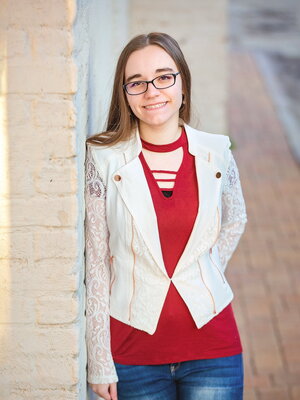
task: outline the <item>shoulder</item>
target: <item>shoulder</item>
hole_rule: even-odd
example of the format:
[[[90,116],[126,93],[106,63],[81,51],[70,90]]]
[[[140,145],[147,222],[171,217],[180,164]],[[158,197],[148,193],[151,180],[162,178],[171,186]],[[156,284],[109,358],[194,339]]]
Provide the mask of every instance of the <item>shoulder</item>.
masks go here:
[[[226,135],[204,132],[193,128],[188,125],[185,125],[189,146],[189,150],[191,153],[204,159],[208,159],[222,165],[226,169],[228,165],[231,151],[230,152],[231,143],[229,137]]]
[[[130,141],[126,142],[122,141],[124,142],[119,142],[115,144],[105,145],[90,143],[86,143],[86,146],[87,154],[91,154],[93,158],[101,158],[102,160],[109,159],[112,157],[115,157],[122,154],[130,144]]]
[[[209,148],[210,150],[221,151],[225,150],[230,148],[231,144],[229,137],[226,135],[210,133],[195,129],[188,125],[184,125],[186,130],[189,142],[196,147]]]
[[[86,158],[92,160],[92,161],[100,172],[105,175],[108,172],[114,170],[118,168],[124,164],[124,154],[128,148],[131,148],[133,140],[131,139],[126,141],[122,141],[115,144],[105,145],[96,144],[92,143],[87,143]]]

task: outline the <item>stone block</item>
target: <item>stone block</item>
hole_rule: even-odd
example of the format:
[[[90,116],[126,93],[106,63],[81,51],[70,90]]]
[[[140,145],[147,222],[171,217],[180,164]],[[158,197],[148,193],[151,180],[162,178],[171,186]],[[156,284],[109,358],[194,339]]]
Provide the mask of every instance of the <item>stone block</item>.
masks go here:
[[[0,364],[0,376],[5,378],[5,386],[15,389],[26,386],[30,390],[46,388],[47,390],[50,387],[58,388],[62,386],[67,386],[76,385],[78,381],[78,368],[76,358],[67,355],[60,357],[55,357],[50,354],[44,354],[37,357],[33,355],[28,355],[21,353],[12,353],[10,357],[7,353],[7,357],[6,362]]]
[[[32,38],[31,42],[32,44],[32,52],[33,56],[38,58],[53,57],[71,57],[74,44],[73,41],[73,37],[71,32],[53,27],[47,27],[43,26],[45,27],[39,28],[39,27],[31,29],[30,33]]]
[[[77,233],[72,229],[60,229],[52,231],[44,232],[37,232],[33,233],[33,256],[36,262],[42,259],[54,258],[71,257],[77,255],[78,249],[78,241]]]
[[[39,161],[43,160],[48,162],[56,158],[60,159],[61,163],[63,159],[68,164],[70,164],[70,160],[77,155],[76,142],[76,134],[74,129],[69,129],[61,127],[52,127],[50,126],[38,127],[28,125],[24,127],[17,127],[9,130],[10,139],[14,143],[9,152],[9,161],[11,166],[13,166],[13,174],[18,168],[20,164],[24,171],[24,163],[28,163],[27,167],[32,171],[36,169],[39,165]]]
[[[23,96],[17,95],[7,95],[6,100],[6,111],[4,114],[4,121],[8,126],[9,131],[13,126],[22,126],[23,130],[25,126],[31,118],[31,101]]]
[[[8,259],[6,260],[0,259],[0,289],[17,291],[18,290],[23,293],[29,292],[32,294],[33,292],[38,293],[58,291],[74,291],[78,290],[78,273],[74,272],[76,261],[75,257],[71,258],[50,259],[37,262],[20,259]]]
[[[32,172],[30,169],[30,165],[32,168],[33,158],[30,162],[25,160],[21,163],[15,162],[11,159],[10,166],[11,164],[9,180],[9,185],[6,192],[6,198],[17,196],[26,196],[29,198],[35,195],[35,190],[33,182]]]
[[[36,306],[37,322],[39,325],[64,324],[69,324],[75,322],[79,316],[78,313],[78,299],[74,298],[73,294],[67,294],[54,296],[44,295],[38,297],[36,301]]]
[[[62,28],[71,27],[75,17],[76,9],[76,3],[73,1],[52,0],[48,2],[41,0],[22,0],[22,7],[18,0],[9,0],[7,3],[8,12],[7,19],[7,23],[9,27],[17,27],[21,26],[25,28],[40,27],[53,27]]]
[[[20,294],[18,290],[15,291],[11,290],[3,290],[2,288],[0,296],[0,324],[30,324],[34,323],[35,318],[34,305],[34,299],[29,295],[24,295]]]
[[[8,58],[25,56],[29,53],[30,49],[30,45],[28,32],[24,30],[20,29],[9,29],[6,31],[7,45],[7,56]]]
[[[77,185],[78,185],[77,178],[77,172],[74,167],[66,166],[60,168],[48,166],[45,166],[37,173],[34,176],[35,189],[37,193],[48,194],[48,195],[55,194],[59,194],[63,195],[72,194],[76,193]]]
[[[4,226],[5,222],[7,222],[8,226],[19,227],[41,226],[46,227],[75,227],[77,223],[77,200],[76,196],[46,198],[41,196],[40,197],[36,197],[29,200],[28,198],[22,199],[0,200],[0,206],[6,213],[10,212],[10,219],[8,222],[5,218],[3,222],[0,215],[0,225]]]
[[[53,127],[66,128],[75,128],[75,111],[73,101],[69,100],[64,100],[57,98],[59,99],[50,99],[46,101],[39,100],[34,103],[33,110],[33,118],[35,126]]]
[[[1,330],[3,341],[5,345],[5,358],[19,354],[21,354],[37,358],[46,354],[56,358],[66,355],[73,357],[77,357],[79,352],[79,334],[76,326],[69,326],[65,327],[53,326],[46,328],[27,325],[22,327],[18,326],[2,326]]]
[[[53,59],[49,66],[49,62],[38,66],[33,60],[31,64],[25,65],[20,63],[20,65],[10,65],[7,82],[7,93],[43,94],[47,93],[50,94],[54,93],[67,94],[75,94],[77,87],[77,82],[76,78],[77,72],[76,66],[71,62],[62,57],[54,60]]]
[[[0,232],[0,243],[1,259],[8,259],[15,258],[24,259],[28,259],[31,255],[33,251],[33,237],[31,232],[20,232],[16,229],[11,229],[10,232]]]

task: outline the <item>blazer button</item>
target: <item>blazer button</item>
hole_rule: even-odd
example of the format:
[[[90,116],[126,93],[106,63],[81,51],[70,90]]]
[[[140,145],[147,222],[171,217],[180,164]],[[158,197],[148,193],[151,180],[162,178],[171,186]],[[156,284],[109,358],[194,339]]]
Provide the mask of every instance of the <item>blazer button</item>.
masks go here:
[[[216,174],[216,178],[220,178],[222,174],[220,174],[222,173],[218,171]]]
[[[114,178],[115,181],[120,181],[121,180],[121,176],[119,175],[115,175]]]

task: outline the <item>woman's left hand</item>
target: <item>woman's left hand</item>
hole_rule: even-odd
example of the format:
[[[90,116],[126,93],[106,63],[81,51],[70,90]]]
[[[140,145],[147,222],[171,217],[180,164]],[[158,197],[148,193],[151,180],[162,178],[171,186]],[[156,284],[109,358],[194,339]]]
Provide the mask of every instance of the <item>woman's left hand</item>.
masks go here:
[[[92,390],[98,395],[100,396],[105,400],[117,400],[117,383],[111,383],[109,384],[88,384],[90,385]]]

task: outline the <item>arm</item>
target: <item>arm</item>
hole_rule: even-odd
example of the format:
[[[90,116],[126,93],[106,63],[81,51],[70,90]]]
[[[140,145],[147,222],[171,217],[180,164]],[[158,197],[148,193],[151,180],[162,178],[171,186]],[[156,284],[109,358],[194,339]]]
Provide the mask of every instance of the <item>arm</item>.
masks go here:
[[[85,191],[86,213],[85,223],[86,243],[86,247],[85,251],[86,257],[86,317],[87,321],[86,334],[88,358],[88,382],[95,384],[105,384],[119,381],[116,372],[111,353],[110,344],[109,290],[110,276],[108,239],[109,234],[106,222],[106,212],[105,204],[106,188],[97,170],[89,147],[88,146],[86,161],[86,184]]]
[[[220,258],[224,271],[229,260],[232,256],[244,231],[247,220],[246,209],[239,177],[238,169],[231,151],[230,150],[228,167],[222,192],[222,218],[220,234],[216,244],[218,248]]]

